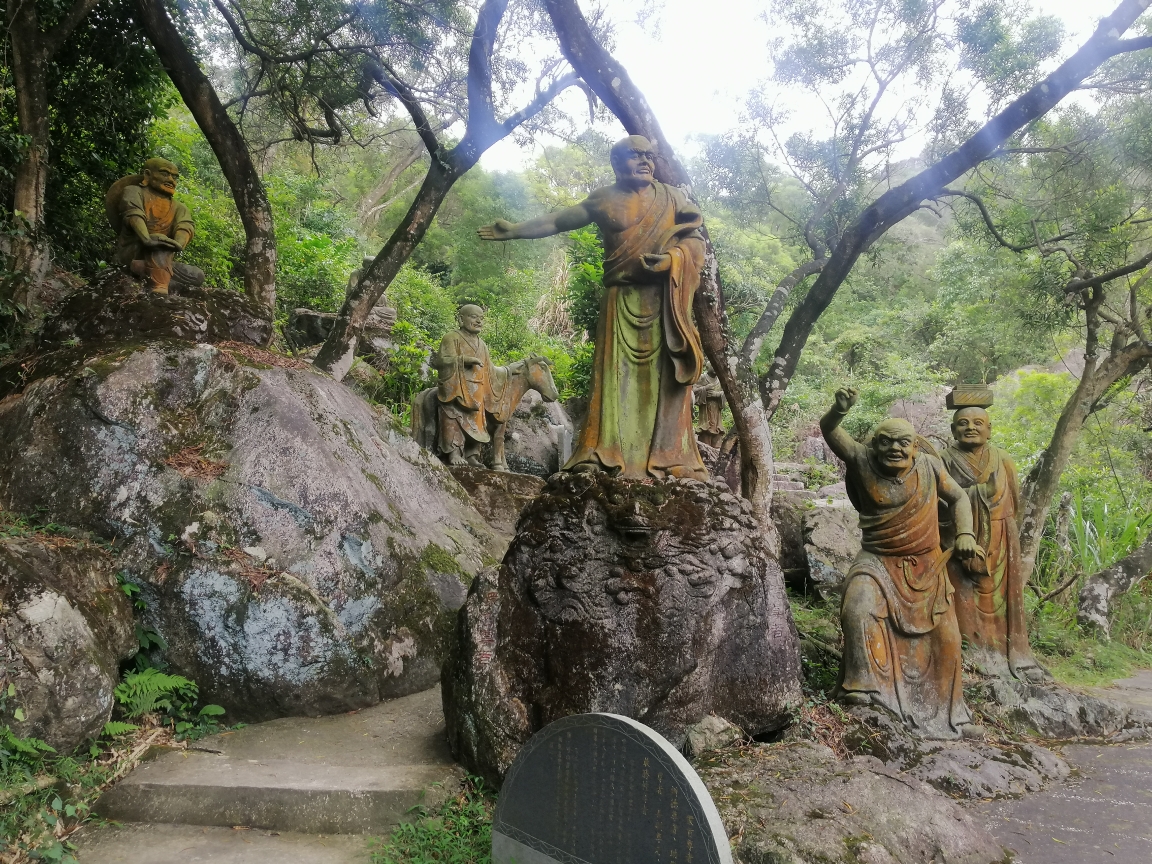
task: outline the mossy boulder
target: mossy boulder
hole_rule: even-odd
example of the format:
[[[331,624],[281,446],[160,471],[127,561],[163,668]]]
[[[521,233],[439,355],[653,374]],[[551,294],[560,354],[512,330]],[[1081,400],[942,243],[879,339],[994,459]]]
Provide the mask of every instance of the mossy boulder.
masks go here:
[[[481,518],[446,468],[400,432],[388,414],[304,363],[247,345],[145,340],[70,348],[41,359],[0,405],[0,507],[91,531],[115,545],[123,572],[141,587],[145,623],[155,627],[169,644],[164,657],[174,671],[198,681],[204,699],[225,706],[237,720],[344,711],[433,686],[472,573],[501,554],[508,541]]]

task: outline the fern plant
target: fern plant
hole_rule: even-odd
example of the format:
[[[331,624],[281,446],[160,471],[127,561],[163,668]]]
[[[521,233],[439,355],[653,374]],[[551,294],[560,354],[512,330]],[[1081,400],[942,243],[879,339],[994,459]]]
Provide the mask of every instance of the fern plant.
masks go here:
[[[219,731],[216,719],[226,712],[221,706],[209,704],[197,710],[195,706],[199,695],[196,683],[182,676],[165,673],[152,667],[127,674],[113,692],[125,717],[130,720],[158,712],[172,723],[177,739],[197,738]],[[131,723],[111,723],[107,725],[119,731],[111,731],[106,734],[119,734],[135,728]]]

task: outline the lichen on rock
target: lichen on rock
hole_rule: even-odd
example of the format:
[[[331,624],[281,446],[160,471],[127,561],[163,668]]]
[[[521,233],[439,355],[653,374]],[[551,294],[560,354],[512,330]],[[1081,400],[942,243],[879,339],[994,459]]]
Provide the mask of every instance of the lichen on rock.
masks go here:
[[[224,705],[237,720],[349,710],[434,685],[466,584],[484,561],[501,555],[507,541],[466,504],[467,496],[445,468],[393,428],[392,419],[331,378],[298,363],[260,362],[260,351],[170,340],[82,345],[64,362],[39,364],[0,406],[0,506],[94,532],[115,545],[124,573],[142,587],[146,621],[166,638],[171,669],[197,681],[206,700]],[[432,542],[443,548],[453,567],[429,564],[424,553]]]

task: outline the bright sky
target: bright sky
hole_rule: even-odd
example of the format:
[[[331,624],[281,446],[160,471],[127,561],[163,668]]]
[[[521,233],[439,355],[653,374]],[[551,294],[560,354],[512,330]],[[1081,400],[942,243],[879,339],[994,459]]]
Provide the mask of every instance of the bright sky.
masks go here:
[[[605,0],[605,5],[616,24],[616,57],[624,64],[649,101],[672,145],[680,148],[692,134],[724,132],[737,126],[744,96],[768,75],[766,44],[771,37],[771,27],[759,17],[768,4],[762,0],[657,0],[655,16],[637,23],[637,8],[646,5],[636,0]],[[1079,44],[1094,28],[1100,17],[1114,9],[1115,0],[1045,0],[1032,6],[1062,19],[1068,32],[1080,38],[1068,42]],[[490,170],[517,170],[533,157],[532,151],[519,148],[511,139],[506,139],[483,156],[482,165]],[[624,134],[618,126],[605,132]]]

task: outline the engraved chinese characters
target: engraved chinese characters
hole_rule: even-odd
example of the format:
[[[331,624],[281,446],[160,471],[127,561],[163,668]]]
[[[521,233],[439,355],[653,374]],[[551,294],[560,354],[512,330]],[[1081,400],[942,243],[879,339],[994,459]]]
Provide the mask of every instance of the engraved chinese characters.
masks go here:
[[[506,776],[493,822],[493,864],[581,864],[731,864],[728,840],[710,795],[688,762],[661,736],[637,721],[613,714],[583,714],[566,717],[544,728],[525,745]]]

